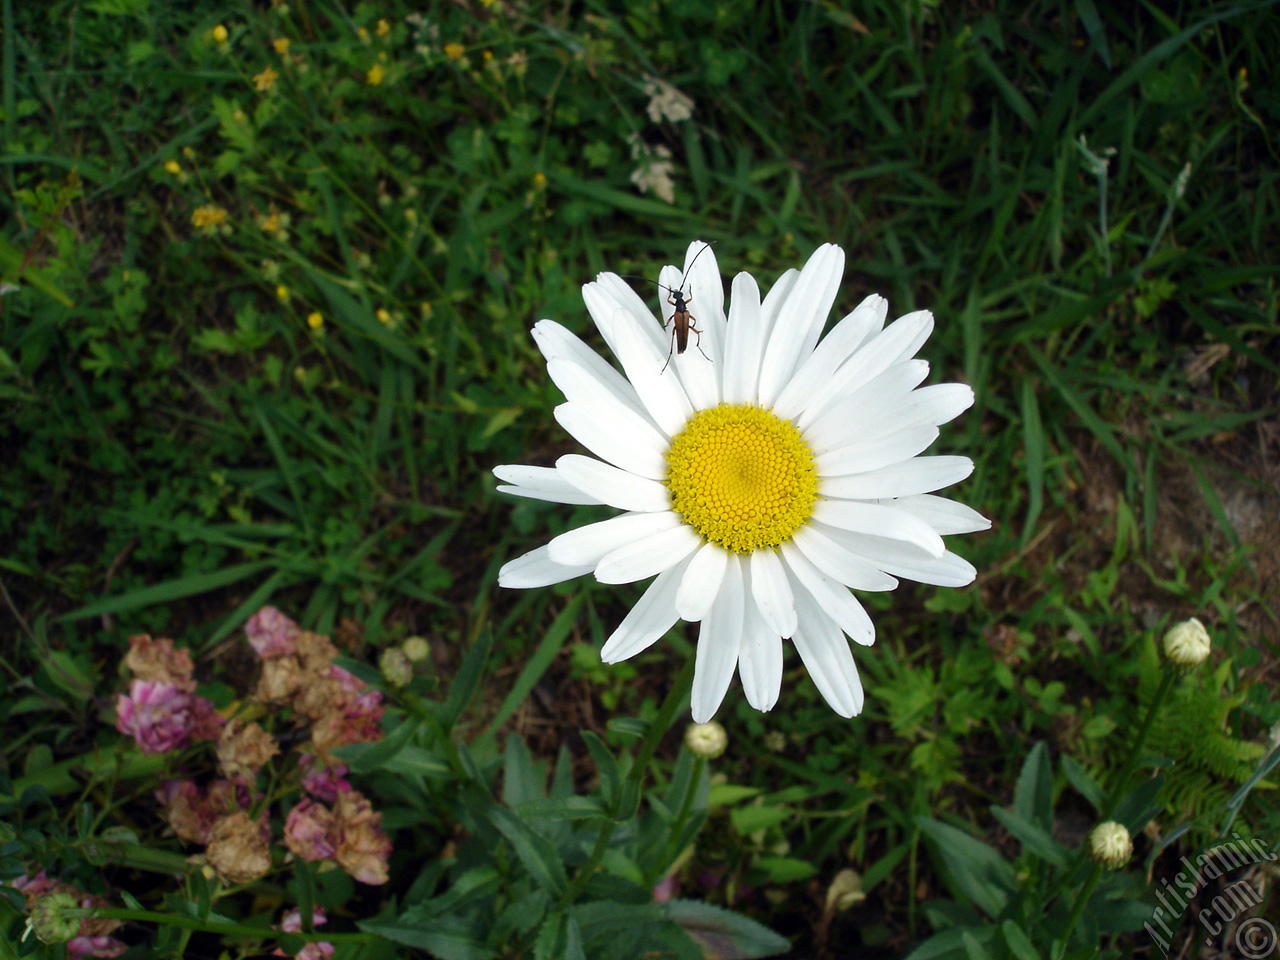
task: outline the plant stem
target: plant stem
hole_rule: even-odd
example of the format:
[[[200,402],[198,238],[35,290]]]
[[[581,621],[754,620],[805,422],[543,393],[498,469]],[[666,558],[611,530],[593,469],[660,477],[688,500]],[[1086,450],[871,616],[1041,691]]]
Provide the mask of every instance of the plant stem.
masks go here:
[[[172,913],[163,913],[145,910],[104,908],[98,909],[66,910],[66,915],[153,923],[221,935],[260,938],[273,938],[279,936],[280,932],[271,928],[257,927],[199,919]],[[290,936],[312,942],[322,941],[356,943],[374,943],[383,940],[379,935],[371,933],[308,933],[294,932]]]
[[[1103,873],[1103,865],[1095,861],[1090,874],[1073,907],[1057,943],[1064,949],[1052,951],[1054,956],[1060,956],[1064,953],[1074,929]]]
[[[1123,797],[1128,794],[1129,782],[1135,769],[1156,715],[1178,674],[1177,670],[1171,666],[1167,666],[1160,686],[1153,697],[1143,721],[1136,736],[1128,758],[1109,800],[1100,817],[1100,823],[1109,820]]]

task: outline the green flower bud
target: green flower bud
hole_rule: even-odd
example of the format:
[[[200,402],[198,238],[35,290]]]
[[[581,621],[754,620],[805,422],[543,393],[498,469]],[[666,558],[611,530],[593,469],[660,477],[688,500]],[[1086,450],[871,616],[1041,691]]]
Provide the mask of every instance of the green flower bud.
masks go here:
[[[68,942],[78,935],[81,927],[81,918],[77,916],[68,916],[66,910],[79,908],[76,898],[67,892],[53,892],[39,898],[31,909],[31,927],[38,939],[47,944],[62,944]]]
[[[389,648],[382,651],[379,657],[379,667],[383,676],[391,686],[399,688],[407,685],[413,678],[413,666],[409,659],[400,648]]]
[[[405,640],[401,648],[404,654],[411,663],[417,664],[426,661],[430,655],[430,646],[427,640],[420,636],[413,636]]]

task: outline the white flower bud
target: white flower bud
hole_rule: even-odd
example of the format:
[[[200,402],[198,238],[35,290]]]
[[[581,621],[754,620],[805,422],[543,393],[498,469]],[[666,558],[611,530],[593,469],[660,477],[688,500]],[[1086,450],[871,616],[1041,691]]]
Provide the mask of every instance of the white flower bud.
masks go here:
[[[708,723],[692,724],[687,728],[685,735],[685,744],[696,756],[706,759],[713,759],[723,754],[727,747],[727,733],[719,723],[713,721]]]
[[[1095,827],[1089,837],[1090,851],[1092,856],[1109,869],[1116,869],[1124,865],[1129,859],[1133,851],[1132,840],[1126,827],[1116,821],[1106,821]]]
[[[1195,617],[1174,625],[1165,633],[1163,640],[1163,650],[1170,663],[1181,668],[1193,668],[1204,662],[1210,651],[1211,643],[1209,635],[1202,623]]]

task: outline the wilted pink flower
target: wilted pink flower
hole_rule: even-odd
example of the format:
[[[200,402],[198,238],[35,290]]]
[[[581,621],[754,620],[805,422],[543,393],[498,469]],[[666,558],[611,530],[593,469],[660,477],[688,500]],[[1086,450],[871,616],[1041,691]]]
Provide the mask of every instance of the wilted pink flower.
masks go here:
[[[325,960],[335,954],[335,947],[327,941],[310,942],[299,952],[295,956],[300,960]],[[280,931],[296,933],[302,930],[301,914],[299,908],[293,908],[285,914],[279,926]],[[317,927],[327,922],[327,916],[321,908],[313,908],[313,926]],[[272,952],[272,956],[289,956],[278,948]]]
[[[115,938],[103,935],[96,936],[77,936],[66,944],[69,957],[86,957],[113,958],[122,955],[127,949],[127,945]]]
[[[382,813],[373,811],[369,802],[358,791],[351,791],[340,795],[335,805],[334,814],[340,837],[336,858],[345,871],[355,879],[368,884],[382,884],[388,881],[388,859],[392,849],[391,842],[381,827]]]
[[[218,712],[213,702],[201,696],[193,696],[191,704],[191,717],[190,736],[193,741],[215,741],[220,738],[222,729],[226,721]]]
[[[312,728],[312,741],[322,751],[328,751],[340,746],[363,742],[376,742],[382,738],[381,721],[386,708],[382,703],[382,695],[379,691],[367,689],[348,701],[341,709],[321,716]]]
[[[329,675],[338,680],[342,691],[346,693],[356,694],[364,691],[368,686],[354,674],[335,664],[330,666]]]
[[[316,757],[307,753],[302,753],[299,759],[299,765],[304,771],[302,785],[305,791],[318,799],[331,803],[335,802],[339,793],[350,791],[352,787],[345,777],[349,769],[345,764],[334,762],[327,765],[318,762]]]
[[[227,814],[250,808],[252,797],[247,783],[218,779],[202,789],[192,781],[166,781],[156,793],[156,799],[165,807],[165,815],[177,836],[192,843],[208,843],[213,824]]]
[[[144,753],[163,753],[189,744],[192,724],[192,696],[169,683],[135,679],[131,684],[129,696],[121,695],[117,702],[117,730],[133,737]]]
[[[673,874],[661,880],[653,887],[652,895],[654,903],[661,903],[672,899],[678,894],[679,886],[679,882],[676,876]]]
[[[281,920],[279,928],[282,932],[301,932],[302,926],[300,908],[294,907],[285,913]],[[327,916],[323,908],[313,907],[313,926],[320,926],[327,923]]]
[[[193,692],[195,688],[192,657],[186,648],[176,648],[170,639],[154,639],[148,635],[140,634],[129,637],[130,650],[125,659],[125,666],[139,679],[169,683],[186,692]]]
[[[268,605],[256,613],[245,623],[245,631],[250,643],[258,654],[264,659],[293,654],[296,649],[296,639],[301,631],[297,624],[274,607]]]
[[[33,877],[23,874],[10,881],[10,886],[25,894],[29,901],[49,893],[58,882],[48,877],[46,871],[42,869]]]
[[[285,844],[292,853],[306,861],[333,859],[337,853],[338,837],[333,812],[322,804],[309,799],[302,799],[288,814],[284,831]]]

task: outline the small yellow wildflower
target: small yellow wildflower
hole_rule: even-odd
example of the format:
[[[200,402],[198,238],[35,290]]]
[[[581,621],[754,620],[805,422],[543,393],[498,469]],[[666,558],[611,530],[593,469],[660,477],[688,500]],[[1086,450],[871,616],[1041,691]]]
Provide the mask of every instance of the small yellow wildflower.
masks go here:
[[[312,330],[319,330],[323,327],[324,319],[321,313],[317,311],[312,311],[307,318],[307,323]]]
[[[364,26],[357,28],[357,37],[363,42],[368,42],[369,38],[368,30]]]
[[[279,231],[281,226],[281,219],[279,213],[273,212],[270,215],[260,218],[258,224],[263,231],[269,233],[275,233]]]
[[[368,85],[380,85],[383,81],[385,77],[385,71],[381,65],[375,63],[367,72],[366,78]]]
[[[384,308],[379,308],[376,312],[376,316],[379,321],[385,325],[390,325],[392,318],[390,312]]]
[[[228,217],[228,211],[216,205],[205,205],[194,209],[191,218],[192,225],[206,233],[213,233],[220,226],[225,223]]]
[[[182,169],[180,165],[176,160],[171,159],[164,164],[164,169],[170,174],[176,176],[182,172]]]
[[[290,297],[290,292],[287,286],[280,284],[276,286],[275,294],[279,302],[283,303],[287,303]]]
[[[291,40],[287,37],[279,37],[271,42],[276,53],[282,56],[287,55]]]
[[[462,44],[455,42],[450,42],[444,46],[444,51],[447,57],[451,60],[459,60],[463,58],[465,54],[465,48]]]
[[[211,37],[217,44],[224,44],[227,42],[229,35],[227,28],[221,24],[217,24],[210,32]]]
[[[544,173],[538,170],[533,176],[533,181],[535,189],[541,189],[545,188],[547,179]]]
[[[390,24],[384,19],[380,19],[376,26],[376,34],[379,36],[385,36],[389,34],[391,30]]]
[[[269,66],[253,78],[254,84],[257,91],[264,92],[269,91],[274,85],[278,77],[278,73]]]
[[[481,0],[482,6],[484,6],[486,9],[491,8],[497,4],[497,0]]]

